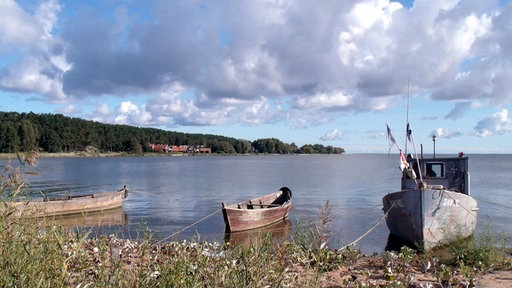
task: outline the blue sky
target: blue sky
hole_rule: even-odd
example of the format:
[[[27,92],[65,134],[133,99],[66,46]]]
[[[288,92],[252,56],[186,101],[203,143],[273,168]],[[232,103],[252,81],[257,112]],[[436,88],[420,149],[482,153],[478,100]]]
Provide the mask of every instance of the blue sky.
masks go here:
[[[107,123],[114,123],[192,133],[206,133],[250,140],[275,137],[287,143],[332,145],[345,148],[348,153],[388,153],[385,123],[389,124],[397,141],[403,143],[408,97],[409,115],[415,141],[429,151],[432,135],[437,135],[437,153],[512,153],[512,88],[512,3],[504,0],[441,0],[391,1],[387,0],[305,1],[268,0],[256,1],[99,1],[27,1],[1,0],[0,8],[0,111],[55,113]]]

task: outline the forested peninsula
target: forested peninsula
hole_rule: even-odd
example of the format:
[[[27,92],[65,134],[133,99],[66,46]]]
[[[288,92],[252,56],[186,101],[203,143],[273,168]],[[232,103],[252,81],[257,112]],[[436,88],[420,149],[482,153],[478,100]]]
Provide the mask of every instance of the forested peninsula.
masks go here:
[[[108,124],[66,116],[59,114],[46,114],[7,112],[0,112],[0,153],[9,153],[33,151],[33,150],[50,153],[59,153],[80,152],[91,148],[101,153],[107,153],[118,152],[132,154],[158,153],[164,151],[154,151],[154,144],[160,144],[172,146],[207,147],[215,154],[249,154],[253,153],[276,154],[341,154],[345,152],[341,147],[326,146],[319,144],[309,144],[299,147],[294,143],[287,144],[276,138],[257,139],[253,141],[209,134],[193,134],[163,130],[154,128],[137,127],[126,125]]]

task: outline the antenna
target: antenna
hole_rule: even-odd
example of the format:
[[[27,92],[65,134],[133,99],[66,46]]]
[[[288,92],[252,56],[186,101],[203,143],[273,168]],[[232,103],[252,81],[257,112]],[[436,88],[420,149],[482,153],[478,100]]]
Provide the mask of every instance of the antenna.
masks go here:
[[[432,136],[433,146],[433,158],[437,157],[434,155],[436,155],[435,146],[436,139],[436,135],[434,135]]]

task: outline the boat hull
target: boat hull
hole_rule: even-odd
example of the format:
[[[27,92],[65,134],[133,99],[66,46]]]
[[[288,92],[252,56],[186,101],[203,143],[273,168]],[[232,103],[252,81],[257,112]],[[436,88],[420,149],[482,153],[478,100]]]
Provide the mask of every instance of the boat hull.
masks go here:
[[[222,209],[227,231],[231,232],[248,230],[266,226],[277,222],[287,218],[292,207],[291,196],[291,191],[288,190],[290,196],[283,195],[288,192],[279,191],[275,193],[268,194],[261,197],[244,202],[227,206],[224,203]],[[275,204],[277,200],[284,197],[287,199],[284,202]]]
[[[391,233],[421,249],[428,251],[438,246],[441,246],[470,236],[474,233],[476,226],[478,209],[476,200],[470,196],[460,193],[447,190],[426,189],[418,188],[416,189],[408,189],[388,194],[383,199],[383,204],[384,212],[387,213],[386,218],[387,225]]]
[[[62,197],[59,199],[40,199],[23,202],[6,202],[8,208],[14,208],[13,210],[16,215],[22,217],[34,217],[51,216],[76,214],[113,209],[121,207],[128,193],[126,187],[118,191],[99,193],[78,196],[66,197]]]

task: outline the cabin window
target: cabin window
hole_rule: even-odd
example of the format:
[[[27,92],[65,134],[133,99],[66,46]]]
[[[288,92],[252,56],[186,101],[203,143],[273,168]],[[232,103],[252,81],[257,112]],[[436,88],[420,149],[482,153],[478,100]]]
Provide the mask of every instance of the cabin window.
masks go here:
[[[444,172],[444,164],[442,163],[426,163],[426,177],[431,178],[443,178],[445,177]]]

